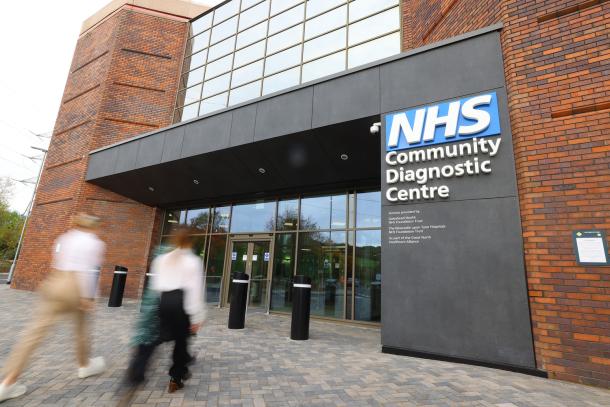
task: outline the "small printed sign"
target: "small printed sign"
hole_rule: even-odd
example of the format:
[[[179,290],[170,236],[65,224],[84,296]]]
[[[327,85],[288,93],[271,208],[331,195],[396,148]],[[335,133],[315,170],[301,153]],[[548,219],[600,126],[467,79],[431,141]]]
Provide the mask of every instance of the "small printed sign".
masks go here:
[[[252,261],[257,261],[258,256],[255,254],[252,256]]]
[[[247,253],[246,255],[245,253],[242,257],[242,261],[247,261],[248,259]]]
[[[234,261],[237,260],[237,252],[232,252],[231,258],[233,262]]]
[[[573,234],[574,246],[577,258],[577,262],[581,265],[594,266],[604,266],[609,265],[608,253],[605,232],[600,230],[582,230],[580,231],[574,231]]]
[[[269,252],[265,252],[264,255],[264,261],[267,262],[270,260],[270,254]]]

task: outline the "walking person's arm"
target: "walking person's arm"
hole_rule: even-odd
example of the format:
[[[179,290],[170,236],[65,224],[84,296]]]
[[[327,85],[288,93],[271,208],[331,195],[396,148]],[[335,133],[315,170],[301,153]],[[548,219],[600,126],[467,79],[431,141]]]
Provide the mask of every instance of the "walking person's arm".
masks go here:
[[[199,330],[206,318],[206,310],[203,298],[203,282],[202,263],[200,259],[197,259],[189,268],[187,276],[185,304],[185,310],[190,317],[191,321],[191,332],[195,333]]]

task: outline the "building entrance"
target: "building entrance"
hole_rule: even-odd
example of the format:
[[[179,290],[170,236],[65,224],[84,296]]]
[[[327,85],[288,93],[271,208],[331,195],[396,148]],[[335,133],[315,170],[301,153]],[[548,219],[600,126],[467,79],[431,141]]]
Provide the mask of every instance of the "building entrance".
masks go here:
[[[273,244],[271,238],[258,237],[251,237],[245,238],[235,237],[230,240],[230,249],[228,253],[227,266],[225,277],[224,304],[230,304],[231,278],[235,272],[245,272],[249,277],[248,307],[255,308],[266,311],[269,311],[269,290],[271,278],[273,256],[272,251]]]

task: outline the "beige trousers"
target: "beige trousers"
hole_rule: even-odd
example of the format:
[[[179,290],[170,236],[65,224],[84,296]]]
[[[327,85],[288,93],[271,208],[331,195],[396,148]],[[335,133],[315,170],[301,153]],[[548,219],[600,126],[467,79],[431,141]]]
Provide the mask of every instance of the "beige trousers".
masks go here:
[[[55,324],[60,316],[68,315],[75,320],[77,357],[79,366],[83,367],[88,365],[89,357],[89,344],[86,312],[80,308],[80,291],[76,273],[63,271],[53,271],[46,280],[41,283],[39,290],[40,300],[33,320],[24,332],[8,358],[4,371],[5,375],[13,373],[19,376],[25,367],[32,354],[48,332],[49,328]]]

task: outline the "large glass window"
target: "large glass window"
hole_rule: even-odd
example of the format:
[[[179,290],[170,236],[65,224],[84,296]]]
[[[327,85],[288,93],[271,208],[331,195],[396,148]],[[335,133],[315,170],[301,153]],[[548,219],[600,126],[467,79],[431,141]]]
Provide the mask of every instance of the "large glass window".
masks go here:
[[[207,232],[207,230],[210,214],[209,207],[204,209],[188,209],[186,216],[186,225],[198,232],[203,233]]]
[[[296,233],[282,233],[276,235],[274,250],[274,258],[271,291],[271,309],[278,311],[283,311],[287,312],[291,311],[291,303],[292,281],[294,269],[296,238]]]
[[[305,39],[309,39],[320,34],[345,25],[347,18],[347,7],[344,6],[314,18],[308,21],[305,26]]]
[[[229,101],[230,106],[238,104],[253,98],[256,95],[260,94],[261,81],[257,81],[237,88],[232,89],[230,94]]]
[[[298,199],[291,199],[289,200],[280,200],[278,203],[277,215],[277,219],[276,226],[277,230],[296,230],[298,226]]]
[[[349,49],[348,60],[348,68],[354,67],[378,60],[394,55],[400,52],[399,33],[395,33],[367,42]]]
[[[262,76],[263,70],[263,61],[259,61],[252,64],[243,67],[233,72],[232,83],[232,87],[237,87],[241,85],[252,81],[258,79]]]
[[[219,303],[220,299],[222,279],[223,275],[225,254],[227,238],[227,235],[212,235],[210,239],[209,253],[206,271],[206,299],[208,303]]]
[[[381,227],[381,195],[379,191],[372,192],[357,193],[356,208],[356,227],[360,228]]]
[[[267,53],[270,54],[289,47],[302,41],[302,37],[303,29],[303,23],[298,25],[273,36],[269,37],[267,41]]]
[[[339,49],[344,48],[346,35],[346,28],[340,29],[313,39],[305,43],[304,47],[303,56],[304,61],[310,60],[330,53]]]
[[[233,207],[231,227],[231,233],[235,233],[269,231],[274,231],[275,201],[271,202],[260,202],[249,204],[240,204]]]
[[[355,265],[354,292],[355,292],[354,303],[355,320],[379,322],[381,318],[381,234],[380,230],[356,231]]]
[[[380,59],[401,52],[399,0],[233,0],[210,10],[191,22],[191,33],[185,54],[184,71],[174,113],[174,121],[182,121],[213,112],[224,107],[246,101]],[[185,89],[203,83],[204,90],[208,81],[232,71],[232,78],[237,78],[229,88],[236,90],[221,94],[217,97],[204,91],[195,99],[197,92],[190,92],[187,98]],[[265,65],[260,77],[249,76],[247,81],[239,69],[260,61]],[[261,79],[262,83],[257,85],[247,83]]]
[[[304,65],[303,64],[302,79],[303,83],[339,72],[345,69],[345,51],[342,51],[323,58],[318,59]]]
[[[303,230],[329,229],[338,229],[346,227],[346,194],[327,196],[304,198],[301,201],[301,206],[300,229]]]
[[[214,209],[213,215],[212,232],[216,233],[223,232],[228,232],[229,228],[230,220],[230,216],[231,210],[230,206],[224,206],[222,207],[218,207]]]
[[[296,67],[268,77],[264,79],[263,88],[263,95],[271,93],[294,86],[299,85],[300,68]]]
[[[295,273],[312,278],[311,314],[323,317],[368,322],[380,322],[381,252],[381,203],[380,190],[349,190],[325,195],[280,197],[276,199],[198,208],[169,210],[165,214],[160,247],[155,249],[155,255],[171,250],[171,239],[178,226],[189,226],[194,238],[193,252],[202,258],[205,266],[206,298],[208,302],[227,306],[229,285],[222,288],[230,280],[228,273],[232,266],[246,266],[248,256],[253,255],[252,262],[252,279],[257,281],[250,289],[251,300],[278,312],[291,312],[291,286]],[[227,247],[234,247],[231,253],[226,253]],[[271,274],[270,282],[266,270]],[[273,263],[268,269],[264,266]]]
[[[265,1],[241,13],[240,18],[239,25],[239,29],[242,30],[250,27],[260,22],[268,17],[269,9],[269,0],[265,0]]]
[[[306,276],[312,279],[311,302],[311,314],[316,315],[337,318],[343,318],[344,304],[346,236],[345,232],[307,232],[299,234],[299,245],[297,274]]]

